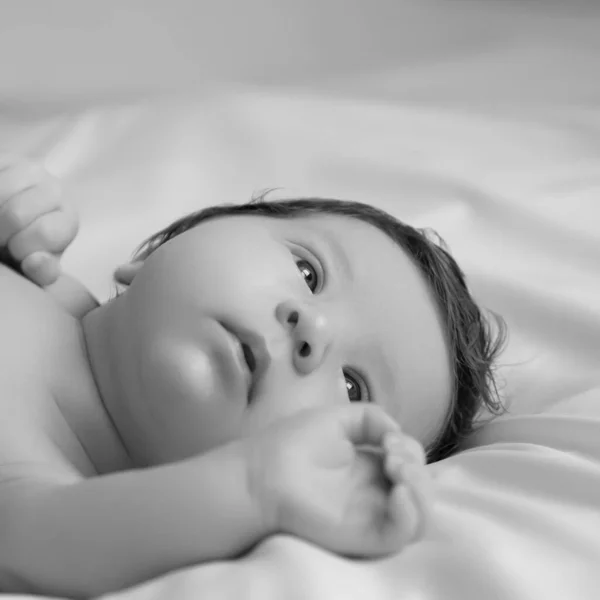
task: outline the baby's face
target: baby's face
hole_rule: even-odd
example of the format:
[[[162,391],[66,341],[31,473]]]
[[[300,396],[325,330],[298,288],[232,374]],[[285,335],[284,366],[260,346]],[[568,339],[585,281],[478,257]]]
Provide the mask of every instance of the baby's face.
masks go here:
[[[208,221],[170,241],[150,256],[120,300],[126,316],[129,351],[119,359],[127,362],[129,410],[133,415],[150,462],[154,464],[194,455],[236,438],[256,432],[275,421],[305,408],[355,402],[372,402],[380,405],[399,421],[404,431],[427,444],[439,433],[450,403],[451,375],[443,327],[427,285],[403,251],[376,228],[354,219],[338,216],[321,215],[295,219],[237,216]]]

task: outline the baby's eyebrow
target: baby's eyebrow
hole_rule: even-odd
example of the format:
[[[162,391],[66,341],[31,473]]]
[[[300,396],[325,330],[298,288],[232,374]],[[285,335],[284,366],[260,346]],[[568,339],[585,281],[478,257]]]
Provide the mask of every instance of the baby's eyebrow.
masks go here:
[[[323,243],[332,259],[333,267],[341,272],[342,276],[348,281],[352,281],[354,277],[353,273],[353,269],[347,254],[343,247],[331,232],[324,231],[319,240]]]

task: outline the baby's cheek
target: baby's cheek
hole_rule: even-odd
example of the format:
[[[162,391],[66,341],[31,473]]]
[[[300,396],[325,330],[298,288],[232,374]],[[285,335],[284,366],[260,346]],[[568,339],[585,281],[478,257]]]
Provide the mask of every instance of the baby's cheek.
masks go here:
[[[254,433],[281,419],[291,417],[304,410],[311,409],[325,408],[348,402],[346,388],[341,377],[334,376],[330,373],[317,373],[310,376],[302,376],[295,373],[293,367],[281,366],[276,365],[258,388],[252,403],[248,408],[244,426],[245,433]]]
[[[149,383],[151,392],[161,394],[171,410],[184,409],[186,404],[202,402],[213,394],[216,387],[215,377],[211,370],[210,360],[206,354],[196,350],[189,344],[183,344],[176,341],[163,340],[148,351],[144,366],[143,380]]]
[[[242,410],[237,402],[230,401],[224,394],[220,380],[208,356],[193,346],[164,342],[152,352],[146,365],[146,397],[152,417],[155,443],[161,446],[161,454],[168,460],[184,459],[207,451],[238,437],[241,425]]]

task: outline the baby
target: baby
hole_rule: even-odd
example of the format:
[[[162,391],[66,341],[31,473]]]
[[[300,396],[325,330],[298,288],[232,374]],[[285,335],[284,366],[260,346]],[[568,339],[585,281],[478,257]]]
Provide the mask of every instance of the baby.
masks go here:
[[[431,498],[424,462],[448,457],[470,431],[481,407],[499,411],[491,369],[503,337],[502,321],[495,337],[467,290],[462,272],[448,253],[418,231],[371,207],[356,203],[311,198],[215,207],[190,215],[152,236],[115,276],[126,288],[115,298],[99,307],[81,286],[60,273],[58,258],[77,233],[77,217],[63,209],[54,181],[38,166],[8,158],[0,168],[0,243],[5,259],[39,287],[0,265],[0,401],[3,418],[0,424],[0,584],[2,591],[88,597],[116,590],[190,564],[238,556],[272,533],[290,534],[348,556],[382,556],[399,550],[422,532]]]

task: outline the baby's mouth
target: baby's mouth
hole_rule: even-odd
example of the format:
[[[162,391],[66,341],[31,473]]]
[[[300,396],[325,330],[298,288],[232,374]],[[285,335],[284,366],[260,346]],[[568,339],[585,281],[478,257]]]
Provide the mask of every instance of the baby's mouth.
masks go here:
[[[240,346],[241,353],[249,371],[251,380],[248,392],[248,404],[252,403],[257,385],[263,377],[269,366],[271,359],[264,338],[260,335],[248,329],[237,323],[225,323],[221,322],[221,324],[232,336],[236,338]]]
[[[254,373],[256,369],[256,360],[253,352],[249,345],[242,343],[241,345],[245,361],[251,373]]]

